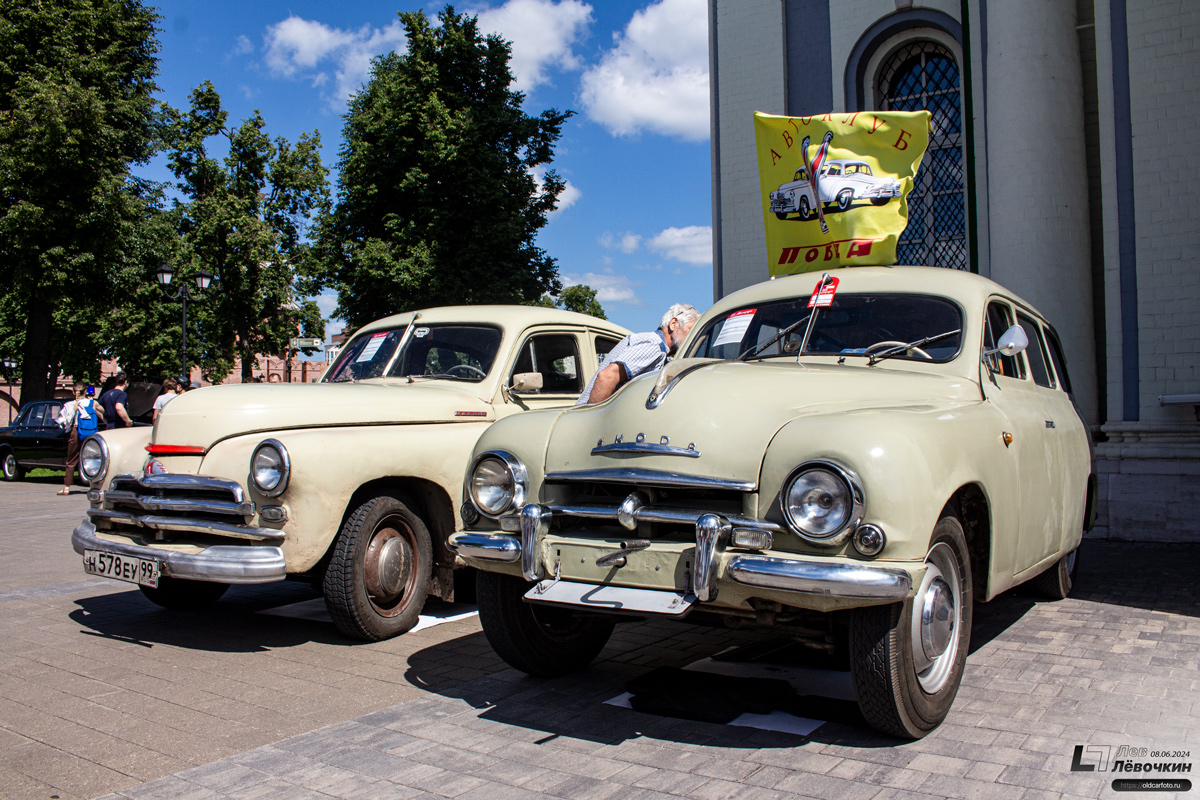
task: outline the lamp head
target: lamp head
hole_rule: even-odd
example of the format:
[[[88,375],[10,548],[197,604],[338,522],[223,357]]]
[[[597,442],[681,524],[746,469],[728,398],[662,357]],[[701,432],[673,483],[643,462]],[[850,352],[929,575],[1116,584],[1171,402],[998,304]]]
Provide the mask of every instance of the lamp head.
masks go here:
[[[164,262],[156,269],[155,277],[160,286],[165,287],[170,285],[174,271],[173,267]]]

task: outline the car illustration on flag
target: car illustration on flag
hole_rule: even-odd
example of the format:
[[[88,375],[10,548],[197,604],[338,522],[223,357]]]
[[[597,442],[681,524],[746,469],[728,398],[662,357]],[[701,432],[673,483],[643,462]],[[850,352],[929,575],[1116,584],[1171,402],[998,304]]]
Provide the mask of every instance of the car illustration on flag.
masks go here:
[[[902,183],[893,176],[876,176],[868,162],[852,159],[830,159],[819,166],[817,183],[822,205],[836,205],[841,212],[850,209],[854,201],[869,200],[873,205],[881,206],[902,194]],[[809,178],[808,169],[803,165],[796,170],[792,180],[780,185],[778,189],[769,193],[770,209],[779,220],[787,219],[789,214],[798,212],[800,220],[808,220],[817,215],[819,210]]]

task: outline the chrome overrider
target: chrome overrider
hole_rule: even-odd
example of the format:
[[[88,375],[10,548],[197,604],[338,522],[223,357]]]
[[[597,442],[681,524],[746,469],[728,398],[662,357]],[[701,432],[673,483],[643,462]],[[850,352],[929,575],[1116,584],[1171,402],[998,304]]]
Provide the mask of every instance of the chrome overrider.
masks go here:
[[[162,574],[176,578],[237,584],[256,584],[283,580],[286,576],[286,564],[281,547],[266,545],[214,545],[195,553],[185,553],[103,539],[98,536],[96,528],[91,522],[83,521],[73,530],[72,547],[81,556],[89,549],[116,555],[155,560],[162,564]]]
[[[815,595],[879,601],[902,601],[911,594],[912,578],[905,569],[879,566],[819,562],[740,553],[729,560],[725,571],[730,579],[744,585]],[[521,562],[522,573],[527,580],[536,581],[545,576],[537,557],[537,542],[548,533],[554,515],[597,517],[617,517],[619,512],[598,507],[527,505],[521,509],[519,516],[520,536],[463,532],[450,536],[450,545],[464,558],[484,561]],[[653,513],[636,502],[621,504],[620,515],[622,524],[636,520],[681,522],[687,520],[695,524],[697,541],[692,591],[701,602],[714,600],[717,564],[734,531],[741,529],[781,530],[778,525],[733,515],[726,516],[692,511],[655,509]]]

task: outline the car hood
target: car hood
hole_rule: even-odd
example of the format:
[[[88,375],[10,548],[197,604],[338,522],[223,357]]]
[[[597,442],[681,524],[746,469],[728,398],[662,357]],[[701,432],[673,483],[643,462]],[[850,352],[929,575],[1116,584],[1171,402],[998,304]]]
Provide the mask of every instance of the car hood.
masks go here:
[[[885,365],[798,365],[791,359],[746,363],[684,359],[673,362],[659,374],[638,378],[605,403],[571,410],[560,416],[547,448],[546,473],[619,468],[645,469],[757,484],[763,454],[776,433],[790,421],[812,416],[861,414],[865,419],[886,412],[928,413],[981,400],[979,386],[961,377],[905,369],[896,362]],[[660,397],[657,407],[647,408],[647,399],[652,390]],[[603,449],[614,444],[619,435],[625,448]]]
[[[262,384],[217,386],[191,391],[177,397],[164,406],[155,425],[154,443],[161,444],[209,447],[222,439],[243,434],[301,428],[395,424],[475,422],[494,419],[492,406],[481,396],[479,384],[441,380],[417,380],[411,383],[406,380],[373,381],[356,383]]]

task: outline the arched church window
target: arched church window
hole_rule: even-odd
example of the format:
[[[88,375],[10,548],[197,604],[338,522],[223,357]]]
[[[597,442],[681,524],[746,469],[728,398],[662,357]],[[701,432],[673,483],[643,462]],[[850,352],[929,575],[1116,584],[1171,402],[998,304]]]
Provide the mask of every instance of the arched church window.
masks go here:
[[[898,243],[897,263],[937,266],[960,269],[968,269],[966,234],[965,178],[963,152],[964,139],[961,109],[960,72],[953,53],[943,45],[932,41],[915,41],[902,46],[882,63],[877,82],[876,106],[882,110],[904,111],[929,110],[932,115],[929,147],[922,161],[909,197],[909,222]]]

